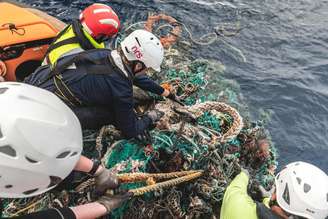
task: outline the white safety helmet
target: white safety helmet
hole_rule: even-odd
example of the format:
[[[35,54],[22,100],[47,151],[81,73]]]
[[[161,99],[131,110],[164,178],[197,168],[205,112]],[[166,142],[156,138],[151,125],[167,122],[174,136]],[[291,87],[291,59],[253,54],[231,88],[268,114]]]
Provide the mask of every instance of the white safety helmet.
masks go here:
[[[287,212],[294,215],[312,219],[325,219],[328,215],[328,176],[321,170],[317,167],[311,164],[303,162],[294,162],[289,164],[282,170],[278,173],[275,179],[277,200],[279,206]]]
[[[152,33],[145,30],[135,30],[129,35],[121,42],[121,47],[126,58],[130,61],[139,61],[143,63],[147,68],[152,68],[159,73],[160,69],[160,66],[164,58],[164,50],[162,45],[159,39]]]
[[[82,133],[79,121],[72,111],[57,97],[53,94],[45,90],[22,83],[10,82],[2,82],[0,85],[0,190],[0,198],[19,198],[37,195],[46,192],[54,187],[72,171],[80,157],[82,149]]]

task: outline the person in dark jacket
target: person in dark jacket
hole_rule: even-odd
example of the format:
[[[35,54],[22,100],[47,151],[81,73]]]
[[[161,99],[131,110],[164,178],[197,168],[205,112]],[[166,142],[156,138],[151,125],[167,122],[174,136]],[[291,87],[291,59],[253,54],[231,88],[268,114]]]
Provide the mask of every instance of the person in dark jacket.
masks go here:
[[[157,37],[148,31],[142,30],[136,30],[129,35],[121,42],[120,46],[117,50],[101,49],[90,50],[73,54],[60,58],[53,69],[48,65],[40,67],[30,76],[25,81],[26,83],[46,89],[54,93],[64,101],[72,109],[79,119],[83,129],[97,129],[104,125],[112,124],[118,128],[126,138],[132,138],[143,134],[149,127],[160,119],[163,113],[156,110],[152,110],[139,119],[134,112],[133,89],[133,85],[150,92],[167,97],[173,100],[177,99],[170,91],[166,90],[149,78],[145,73],[149,68],[160,72],[160,66],[164,57],[164,51],[161,43]]]

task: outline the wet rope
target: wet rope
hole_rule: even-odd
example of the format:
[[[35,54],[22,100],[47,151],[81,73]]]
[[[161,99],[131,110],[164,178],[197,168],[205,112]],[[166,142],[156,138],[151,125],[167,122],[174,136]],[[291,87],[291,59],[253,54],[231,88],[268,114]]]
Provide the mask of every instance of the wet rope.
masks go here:
[[[157,191],[165,188],[172,187],[185,182],[190,181],[199,177],[204,173],[201,172],[194,172],[196,173],[192,173],[185,176],[180,177],[159,183],[158,183],[144,187],[129,190],[129,192],[132,192],[134,196],[140,196],[146,193],[151,192]]]
[[[165,179],[176,178],[174,179],[148,186],[135,189],[129,191],[134,193],[136,197],[137,196],[141,195],[148,192],[156,191],[161,189],[179,184],[183,182],[189,181],[202,175],[202,171],[197,171],[194,170],[190,171],[183,171],[167,173],[130,173],[118,174],[117,177],[120,183],[132,183],[139,182],[148,181],[156,182],[153,180],[161,180]],[[80,192],[84,191],[88,187],[93,186],[95,183],[94,177],[82,183],[76,187],[75,191]]]

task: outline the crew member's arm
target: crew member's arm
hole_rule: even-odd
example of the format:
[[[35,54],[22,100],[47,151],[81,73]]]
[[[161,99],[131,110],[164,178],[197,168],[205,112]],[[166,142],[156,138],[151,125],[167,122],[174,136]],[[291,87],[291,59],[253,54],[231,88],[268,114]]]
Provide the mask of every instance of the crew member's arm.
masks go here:
[[[52,219],[77,219],[73,211],[71,208],[66,207],[66,208],[58,208],[49,209],[21,216],[15,217],[11,217],[10,219]],[[101,205],[104,209],[104,212],[106,212],[106,208]],[[79,218],[78,219],[82,219],[80,218]]]
[[[136,137],[140,134],[143,134],[146,129],[152,124],[152,120],[147,116],[143,116],[142,118],[137,118],[133,108],[134,106],[133,97],[131,91],[131,95],[117,97],[114,102],[114,111],[115,125],[122,133],[126,138],[131,138]]]
[[[137,75],[134,79],[133,84],[138,87],[144,90],[154,93],[158,95],[165,96],[165,97],[169,95],[170,93],[170,92],[166,90],[155,82],[145,74],[141,74],[143,75]]]
[[[237,219],[244,218],[255,219],[257,218],[256,209],[256,203],[252,199],[247,193],[247,188],[249,180],[249,176],[245,172],[241,171],[241,173],[235,177],[226,190],[224,196],[221,209],[220,218],[223,219]]]

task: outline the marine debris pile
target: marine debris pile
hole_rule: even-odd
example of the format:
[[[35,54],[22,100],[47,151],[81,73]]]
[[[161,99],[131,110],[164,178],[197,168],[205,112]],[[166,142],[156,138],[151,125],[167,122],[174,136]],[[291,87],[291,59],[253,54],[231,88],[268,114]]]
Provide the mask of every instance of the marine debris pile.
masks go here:
[[[112,126],[106,126],[98,131],[85,131],[84,136],[84,154],[89,157],[100,159],[109,168],[119,174],[120,181],[125,183],[120,188],[134,191],[135,197],[113,212],[111,216],[115,218],[209,218],[218,217],[225,189],[229,183],[240,171],[241,167],[248,169],[251,174],[250,193],[256,197],[256,185],[261,184],[269,190],[274,181],[274,173],[276,165],[276,151],[268,133],[262,125],[262,121],[254,122],[250,121],[243,99],[235,83],[223,77],[224,66],[207,60],[193,59],[188,58],[187,49],[181,49],[177,43],[166,48],[166,56],[163,71],[159,74],[152,73],[152,77],[164,86],[173,90],[185,106],[164,98],[152,95],[136,89],[136,112],[142,114],[147,110],[155,108],[165,112],[164,116],[153,129],[146,133],[138,139],[126,140],[121,137],[119,132]],[[89,202],[95,198],[91,196],[94,181],[84,174],[78,174],[79,176],[69,188],[53,190],[43,195],[34,198],[9,200],[5,201],[4,216],[12,216],[56,206],[71,206]],[[152,185],[150,192],[138,188]],[[178,178],[191,176],[181,183]],[[167,180],[173,180],[163,186]]]

